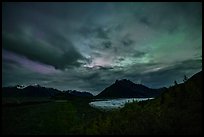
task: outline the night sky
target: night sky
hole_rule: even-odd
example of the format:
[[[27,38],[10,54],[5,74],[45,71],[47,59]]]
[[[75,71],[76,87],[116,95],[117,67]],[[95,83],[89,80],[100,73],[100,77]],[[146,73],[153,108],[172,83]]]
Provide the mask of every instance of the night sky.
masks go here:
[[[13,86],[19,84],[28,85],[37,83],[43,86],[56,88],[61,90],[74,89],[82,91],[88,91],[96,95],[105,88],[115,82],[116,79],[128,79],[136,83],[140,83],[152,88],[156,88],[173,85],[174,81],[182,82],[184,75],[191,76],[202,69],[202,3],[117,3],[40,3],[3,3],[2,8],[2,86]]]

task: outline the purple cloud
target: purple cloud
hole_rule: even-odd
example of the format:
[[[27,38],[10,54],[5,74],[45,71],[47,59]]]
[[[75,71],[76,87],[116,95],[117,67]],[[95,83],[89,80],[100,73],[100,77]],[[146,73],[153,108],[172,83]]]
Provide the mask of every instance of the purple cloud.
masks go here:
[[[56,70],[53,66],[44,64],[34,61],[30,60],[25,57],[3,49],[2,54],[3,52],[3,58],[4,60],[13,61],[19,64],[23,67],[35,72],[43,74],[54,74],[62,72],[60,70]]]

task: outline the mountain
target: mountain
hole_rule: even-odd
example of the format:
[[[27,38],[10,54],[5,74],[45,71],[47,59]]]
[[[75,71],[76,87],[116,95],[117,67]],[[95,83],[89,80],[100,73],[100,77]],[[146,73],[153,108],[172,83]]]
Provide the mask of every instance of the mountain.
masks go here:
[[[18,85],[17,86],[9,87],[3,87],[2,90],[2,96],[5,97],[48,97],[53,96],[58,93],[62,91],[57,90],[57,89],[42,87],[39,85],[31,85],[26,87],[21,85],[22,86]]]
[[[66,90],[68,91],[64,91],[54,95],[54,96],[51,97],[54,99],[73,99],[83,97],[81,98],[93,97],[93,95],[91,93],[87,92],[82,92],[74,90]]]
[[[2,97],[13,97],[17,96],[20,91],[19,87],[18,89],[18,84],[17,86],[11,87],[3,87],[2,90]]]
[[[16,88],[21,89],[23,89],[27,86],[21,85],[17,85]]]
[[[25,96],[36,97],[48,97],[56,95],[56,94],[62,92],[56,89],[43,87],[39,86],[41,85],[37,85],[35,86],[29,86],[25,88],[21,91],[21,95]]]
[[[58,96],[66,98],[69,97],[92,97],[93,95],[91,93],[87,92],[82,92],[74,90],[68,90],[64,92],[60,91],[56,89],[43,87],[37,84],[33,85],[30,85],[26,87],[26,86],[21,85],[17,85],[13,87],[3,87],[2,90],[3,90],[2,95],[4,97],[53,97]]]
[[[154,97],[160,95],[161,93],[165,88],[157,89],[152,89],[145,86],[141,84],[136,84],[131,81],[126,79],[121,79],[123,80],[116,80],[115,83],[105,89],[95,97],[100,97],[105,98],[103,97],[124,98],[135,97],[139,98]]]
[[[93,97],[93,95],[91,93],[87,92],[82,92],[74,90],[68,90],[67,92],[72,95],[74,96],[83,97]]]

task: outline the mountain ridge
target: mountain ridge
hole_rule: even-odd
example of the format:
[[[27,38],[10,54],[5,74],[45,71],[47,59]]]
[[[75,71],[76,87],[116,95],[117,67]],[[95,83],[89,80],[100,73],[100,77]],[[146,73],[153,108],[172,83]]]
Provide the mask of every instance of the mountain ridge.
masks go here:
[[[165,87],[157,89],[153,89],[148,87],[141,84],[136,84],[131,81],[126,79],[121,79],[123,80],[116,80],[113,84],[106,88],[101,92],[95,97],[106,97],[123,98],[135,97],[139,98],[154,97],[160,95],[163,90],[166,89]]]
[[[14,97],[18,96],[29,97],[53,97],[59,94],[61,94],[65,93],[71,97],[71,96],[82,97],[82,96],[86,97],[93,96],[91,93],[87,92],[82,92],[74,90],[61,91],[57,89],[45,87],[43,87],[37,84],[38,85],[31,85],[25,86],[19,85],[8,87],[3,87],[2,90],[3,90],[2,95],[4,97]]]

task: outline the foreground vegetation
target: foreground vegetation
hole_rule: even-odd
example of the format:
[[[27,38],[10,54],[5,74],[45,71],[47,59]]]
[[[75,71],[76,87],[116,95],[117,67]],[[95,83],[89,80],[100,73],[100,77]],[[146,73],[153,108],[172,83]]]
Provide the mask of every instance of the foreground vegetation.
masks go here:
[[[2,128],[3,134],[78,134],[82,133],[81,129],[78,129],[78,125],[84,123],[84,124],[95,116],[96,116],[103,112],[100,111],[89,106],[88,105],[88,101],[90,100],[82,99],[77,99],[73,100],[70,100],[66,102],[57,102],[53,101],[49,102],[43,102],[36,104],[30,104],[13,105],[3,106],[2,111]],[[75,132],[76,130],[78,131],[80,130],[80,132]]]
[[[90,135],[95,134],[145,134],[202,134],[202,82],[201,73],[182,84],[177,84],[169,88],[159,97],[153,100],[142,102],[136,102],[128,104],[122,109],[109,112],[101,111],[90,107],[88,103],[92,100],[88,99],[77,99],[69,100],[66,102],[46,102],[37,104],[33,104],[16,106],[4,106],[2,109],[2,128],[3,134],[86,134]]]

